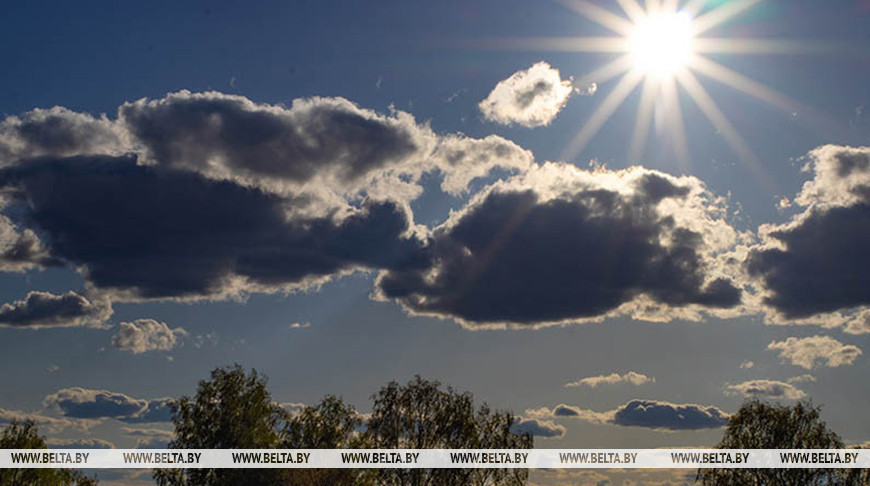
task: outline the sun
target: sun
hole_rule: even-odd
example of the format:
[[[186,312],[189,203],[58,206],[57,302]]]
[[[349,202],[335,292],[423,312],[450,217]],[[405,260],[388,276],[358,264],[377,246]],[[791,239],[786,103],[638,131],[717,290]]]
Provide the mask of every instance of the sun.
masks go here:
[[[753,0],[612,0],[616,9],[603,8],[604,0],[554,0],[615,34],[597,37],[543,38],[509,41],[503,44],[550,51],[608,53],[615,54],[615,59],[575,79],[573,84],[581,88],[595,84],[599,86],[615,78],[619,78],[565,149],[561,160],[574,160],[625,100],[640,86],[641,94],[633,131],[628,144],[628,158],[631,163],[641,162],[653,119],[660,120],[655,126],[665,127],[655,135],[670,146],[677,162],[685,168],[690,160],[679,95],[686,93],[743,162],[765,177],[753,152],[719,107],[698,77],[702,76],[767,103],[787,113],[801,112],[805,121],[830,123],[831,118],[709,58],[708,54],[725,55],[792,54],[817,51],[811,42],[776,39],[710,37],[708,33],[763,1]]]
[[[659,78],[672,76],[687,65],[693,52],[693,43],[692,20],[690,14],[682,12],[661,12],[641,19],[635,24],[633,32],[629,38],[630,50],[634,67],[646,75]]]

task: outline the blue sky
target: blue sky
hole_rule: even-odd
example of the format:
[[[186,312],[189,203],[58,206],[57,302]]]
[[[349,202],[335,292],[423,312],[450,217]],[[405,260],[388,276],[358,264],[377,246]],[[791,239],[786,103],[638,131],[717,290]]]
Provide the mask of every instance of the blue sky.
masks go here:
[[[870,441],[865,350],[870,332],[867,213],[870,178],[870,67],[867,1],[706,1],[694,18],[743,5],[750,7],[697,37],[737,39],[764,53],[713,52],[703,56],[759,83],[748,93],[694,70],[704,88],[748,148],[748,158],[679,84],[677,102],[654,93],[649,136],[635,160],[629,154],[643,88],[635,88],[587,143],[572,151],[572,141],[616,89],[620,79],[585,78],[617,54],[554,48],[542,38],[621,37],[578,11],[593,5],[626,18],[617,1],[283,2],[18,3],[1,18],[0,181],[3,191],[0,351],[7,372],[0,375],[0,416],[39,415],[48,435],[62,439],[99,438],[127,448],[138,444],[129,429],[170,430],[168,422],[142,419],[149,401],[191,393],[212,368],[236,362],[265,372],[276,400],[312,404],[325,394],[340,394],[366,412],[370,395],[387,382],[420,374],[474,393],[477,398],[548,425],[559,437],[536,439],[537,447],[713,446],[723,433],[715,414],[733,413],[747,395],[788,401],[805,396],[822,405],[827,423],[850,443]],[[700,413],[697,420],[668,420],[640,426],[616,419],[635,399]],[[568,382],[617,373],[602,384],[565,387]],[[534,481],[593,481],[591,476],[561,478],[540,474]],[[637,476],[642,485],[682,478]],[[484,99],[499,107],[502,119],[481,108]],[[555,413],[560,403],[582,412],[572,416]],[[684,132],[685,156],[672,140]],[[685,131],[671,118],[678,105]],[[109,404],[140,410],[126,415]],[[70,406],[92,407],[84,417]]]

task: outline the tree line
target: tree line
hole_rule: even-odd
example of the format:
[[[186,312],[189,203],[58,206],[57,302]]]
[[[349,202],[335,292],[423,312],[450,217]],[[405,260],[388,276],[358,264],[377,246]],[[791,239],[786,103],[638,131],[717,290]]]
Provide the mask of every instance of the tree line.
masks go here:
[[[376,448],[525,449],[533,447],[533,436],[514,429],[518,417],[509,412],[494,410],[485,404],[475,405],[472,393],[463,393],[417,376],[406,384],[391,381],[372,396],[372,413],[364,415],[340,398],[329,394],[318,403],[292,413],[271,399],[266,378],[254,369],[247,373],[240,365],[214,369],[209,379],[201,381],[194,395],[179,398],[170,404],[175,435],[167,447],[181,449],[261,449]],[[158,486],[407,486],[521,486],[527,483],[528,470],[522,469],[157,469],[153,476]],[[791,407],[750,399],[731,418],[718,448],[741,449],[765,448],[792,449],[844,448],[842,440],[820,418],[820,408],[802,400]],[[695,479],[701,486],[862,486],[870,484],[867,470],[805,469],[700,469]],[[0,469],[0,486],[97,486],[97,479],[70,469]],[[0,449],[48,448],[32,420],[9,424],[0,438]]]

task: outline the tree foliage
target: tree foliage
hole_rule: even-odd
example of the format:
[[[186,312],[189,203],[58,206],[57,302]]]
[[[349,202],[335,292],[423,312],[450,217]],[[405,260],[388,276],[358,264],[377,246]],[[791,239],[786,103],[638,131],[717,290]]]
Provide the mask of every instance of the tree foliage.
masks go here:
[[[195,397],[183,397],[171,404],[176,436],[169,448],[257,448],[315,449],[320,448],[476,448],[499,449],[532,448],[532,436],[513,433],[514,417],[507,412],[493,411],[487,405],[475,406],[471,393],[458,393],[449,387],[442,389],[440,383],[417,377],[404,386],[392,381],[375,394],[372,414],[367,421],[351,406],[336,396],[326,396],[318,405],[305,407],[293,416],[273,402],[263,377],[253,370],[248,374],[239,366],[213,370],[210,380],[200,382]],[[159,486],[225,486],[268,485],[327,486],[518,486],[525,483],[528,471],[501,469],[299,469],[191,469],[159,470],[154,474]]]
[[[495,449],[511,449],[532,448],[533,442],[531,435],[512,433],[514,418],[510,413],[491,410],[486,404],[475,407],[471,393],[458,393],[448,386],[445,391],[437,381],[428,381],[418,376],[403,386],[394,381],[386,385],[375,395],[372,413],[367,425],[366,436],[371,446],[377,448],[412,448],[416,449],[437,448],[461,449],[468,448]],[[375,474],[376,484],[384,486],[438,486],[442,485],[467,486],[508,486],[524,484],[529,473],[525,469],[380,469]]]
[[[825,422],[820,419],[820,408],[804,400],[792,406],[766,403],[758,400],[749,400],[730,419],[724,435],[717,447],[727,449],[833,449],[843,448],[843,442],[837,434],[827,428]],[[704,486],[851,486],[860,484],[858,474],[850,474],[848,470],[809,468],[787,469],[772,469],[699,469],[697,480]]]
[[[194,398],[185,396],[171,403],[172,419],[175,429],[175,439],[169,443],[169,448],[210,449],[261,449],[281,447],[283,440],[281,432],[289,417],[286,411],[272,401],[266,385],[266,379],[253,369],[248,375],[240,365],[225,368],[219,368],[212,371],[210,380],[201,381]],[[155,478],[159,486],[258,486],[279,483],[282,471],[274,469],[165,469],[155,471]]]
[[[80,471],[68,469],[0,469],[0,486],[94,486],[98,484],[97,480],[86,476]],[[4,430],[0,442],[0,449],[47,449],[45,439],[39,435],[36,424],[30,419],[22,422],[14,421]]]

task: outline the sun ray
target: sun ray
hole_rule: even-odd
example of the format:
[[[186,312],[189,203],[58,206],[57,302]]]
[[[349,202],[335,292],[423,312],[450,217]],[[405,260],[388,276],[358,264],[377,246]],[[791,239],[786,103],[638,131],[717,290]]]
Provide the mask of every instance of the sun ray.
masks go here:
[[[628,71],[631,67],[632,60],[627,54],[614,60],[579,78],[575,79],[573,84],[581,88],[585,87],[592,83],[602,84]]]
[[[694,22],[694,34],[697,36],[711,29],[759,3],[762,0],[735,0],[719,7],[696,18]]]
[[[634,89],[639,83],[643,76],[638,72],[634,71],[630,71],[623,76],[614,88],[612,92],[604,99],[595,111],[588,119],[576,136],[571,141],[562,156],[562,160],[572,160],[578,155]]]
[[[686,12],[693,17],[697,17],[704,7],[706,3],[706,0],[689,0],[684,6],[682,10]]]
[[[646,17],[646,13],[644,10],[636,0],[617,0],[620,6],[627,16],[636,24],[644,18]]]
[[[666,12],[677,12],[678,8],[679,0],[661,0],[661,11]]]
[[[556,0],[557,2],[608,29],[618,34],[628,37],[631,33],[633,29],[633,24],[624,18],[585,0]]]
[[[490,49],[520,51],[578,52],[622,53],[628,50],[629,41],[623,38],[615,37],[534,37],[530,38],[497,38],[479,39],[475,41],[475,47],[479,48]]]
[[[790,54],[806,54],[810,53],[821,54],[833,52],[841,52],[847,47],[839,43],[824,41],[806,41],[783,39],[741,39],[704,37],[695,39],[694,43],[694,52],[702,54],[777,54],[781,55]]]
[[[679,96],[676,81],[673,77],[669,77],[662,82],[663,99],[666,113],[670,123],[668,129],[670,133],[674,152],[678,163],[686,171],[689,165],[689,153],[682,113],[679,102]]]
[[[638,162],[642,156],[649,133],[653,107],[659,85],[658,81],[651,78],[644,79],[644,84],[640,102],[638,106],[638,111],[636,116],[631,145],[629,151],[629,162],[632,163]]]
[[[660,9],[661,5],[659,0],[646,0],[645,2],[648,15],[656,14]]]
[[[686,91],[708,119],[721,134],[726,141],[745,164],[749,165],[752,170],[759,174],[763,174],[757,158],[745,141],[736,130],[706,90],[692,73],[687,68],[678,73],[677,78]]]

